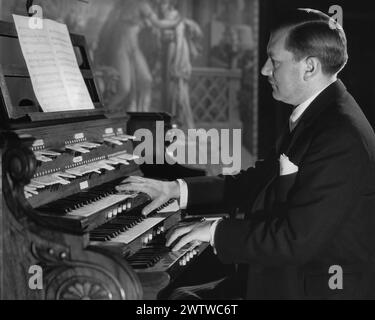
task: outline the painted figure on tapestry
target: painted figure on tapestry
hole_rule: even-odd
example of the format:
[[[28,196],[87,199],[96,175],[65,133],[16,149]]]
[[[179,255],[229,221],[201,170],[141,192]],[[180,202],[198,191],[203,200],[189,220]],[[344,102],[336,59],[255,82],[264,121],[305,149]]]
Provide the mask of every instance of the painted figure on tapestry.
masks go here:
[[[157,29],[166,29],[176,27],[180,21],[178,17],[173,20],[160,20],[156,13],[152,2],[145,0],[123,0],[116,2],[102,31],[102,39],[99,40],[100,44],[100,51],[96,54],[98,64],[111,62],[113,68],[118,72],[119,78],[119,87],[116,94],[112,97],[108,103],[109,110],[125,106],[127,111],[150,111],[152,84],[153,80],[149,65],[140,46],[139,38],[140,34],[145,28],[149,28],[153,32]]]
[[[195,127],[192,109],[190,104],[189,81],[191,77],[192,69],[191,60],[199,55],[200,48],[199,41],[202,39],[203,35],[199,25],[190,19],[184,18],[172,32],[166,30],[165,35],[170,37],[168,52],[168,67],[170,82],[170,99],[172,107],[172,113],[177,116],[180,123],[187,128],[193,128]],[[160,0],[160,7],[163,19],[173,21],[179,17],[179,13],[175,7],[177,1],[171,0]]]

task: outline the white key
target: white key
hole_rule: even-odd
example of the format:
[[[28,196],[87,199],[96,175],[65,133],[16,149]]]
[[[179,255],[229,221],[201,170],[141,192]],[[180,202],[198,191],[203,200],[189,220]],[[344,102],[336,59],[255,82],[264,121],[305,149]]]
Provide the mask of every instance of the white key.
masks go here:
[[[118,145],[122,145],[124,144],[120,141],[112,138],[104,138],[104,141],[108,142],[112,144]]]
[[[165,219],[166,218],[158,217],[150,217],[148,218],[147,218],[130,229],[110,240],[112,242],[118,242],[127,244],[131,242],[146,232],[159,223]],[[147,240],[149,239],[147,236]]]

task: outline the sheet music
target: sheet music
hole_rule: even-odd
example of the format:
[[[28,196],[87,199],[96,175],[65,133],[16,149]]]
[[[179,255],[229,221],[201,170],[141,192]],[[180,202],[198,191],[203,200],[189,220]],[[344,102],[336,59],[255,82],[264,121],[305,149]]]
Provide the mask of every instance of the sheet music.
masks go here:
[[[29,27],[29,17],[13,15],[21,47],[30,75],[35,94],[44,112],[51,112],[90,109],[95,109],[79,68],[74,51],[66,25],[47,19],[43,20],[43,29],[33,29]]]

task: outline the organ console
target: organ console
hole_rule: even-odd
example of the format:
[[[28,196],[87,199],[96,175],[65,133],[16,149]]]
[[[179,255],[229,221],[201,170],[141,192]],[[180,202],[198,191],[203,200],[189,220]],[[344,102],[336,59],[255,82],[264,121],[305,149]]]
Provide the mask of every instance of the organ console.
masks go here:
[[[160,292],[171,284],[206,248],[207,244],[197,243],[189,244],[177,252],[171,252],[164,244],[166,231],[184,218],[175,200],[169,202],[145,218],[139,212],[149,201],[148,195],[135,193],[124,194],[116,192],[115,187],[127,176],[145,174],[135,162],[137,156],[133,154],[134,137],[128,125],[138,127],[143,114],[136,114],[129,120],[129,115],[107,117],[100,101],[83,36],[70,35],[80,68],[95,108],[90,110],[55,112],[42,112],[33,92],[29,75],[22,56],[14,24],[0,21],[0,48],[7,48],[0,57],[0,102],[2,170],[2,203],[0,221],[0,261],[1,275],[0,298],[8,299],[157,299]],[[197,174],[184,169],[183,173],[175,173],[167,178]],[[150,122],[150,115],[146,115],[145,119]],[[32,270],[41,270],[40,274]]]

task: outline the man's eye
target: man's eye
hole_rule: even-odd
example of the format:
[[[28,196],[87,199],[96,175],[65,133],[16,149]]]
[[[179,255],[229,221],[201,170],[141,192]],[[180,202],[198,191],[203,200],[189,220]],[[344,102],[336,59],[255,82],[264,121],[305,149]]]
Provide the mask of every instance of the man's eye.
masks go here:
[[[271,61],[274,67],[278,67],[279,66],[279,62],[272,59],[271,60]]]

